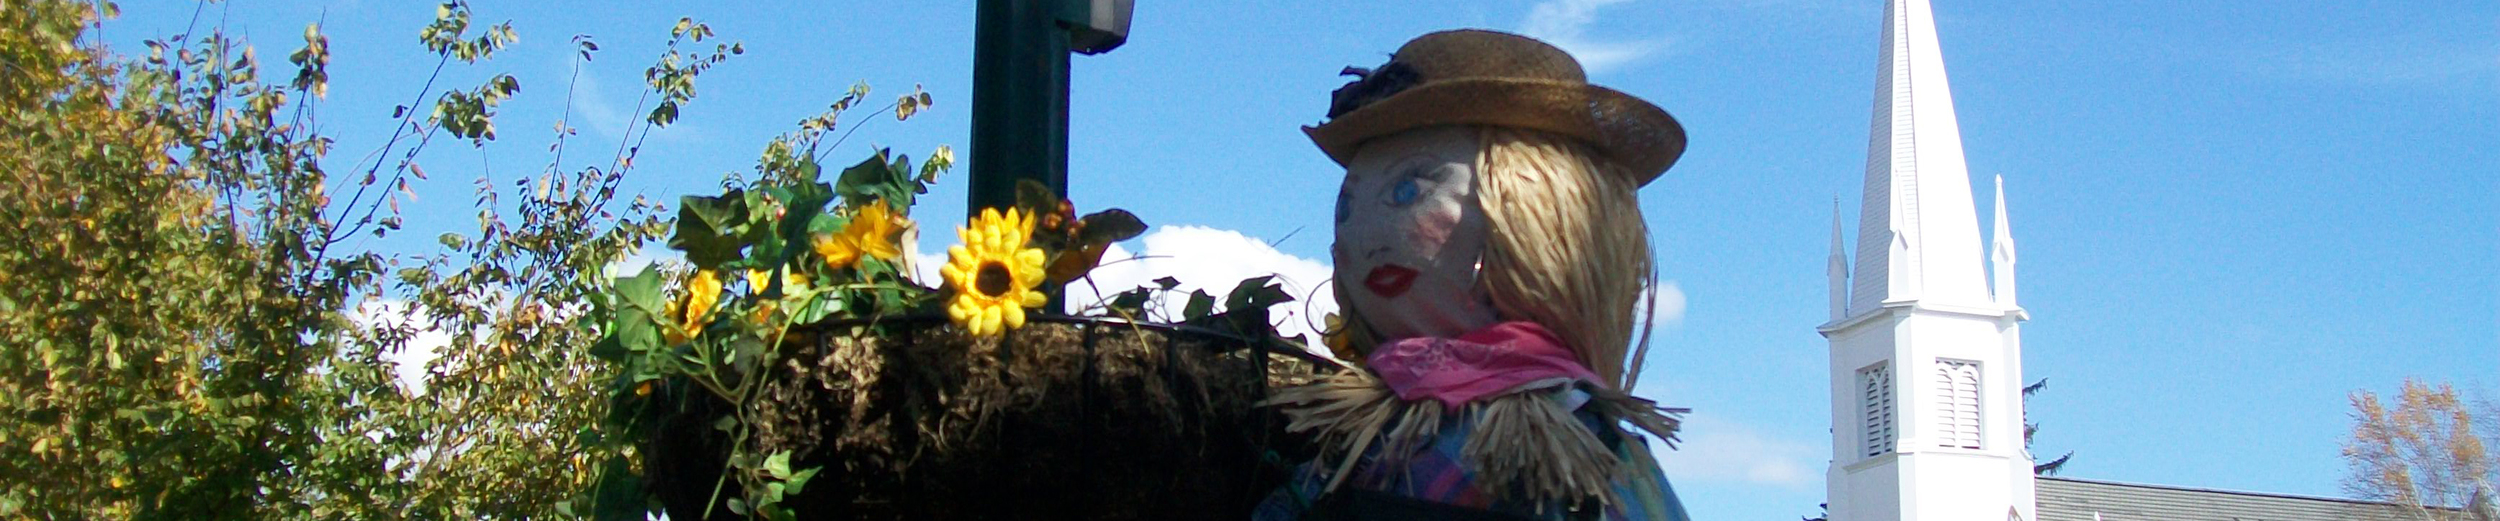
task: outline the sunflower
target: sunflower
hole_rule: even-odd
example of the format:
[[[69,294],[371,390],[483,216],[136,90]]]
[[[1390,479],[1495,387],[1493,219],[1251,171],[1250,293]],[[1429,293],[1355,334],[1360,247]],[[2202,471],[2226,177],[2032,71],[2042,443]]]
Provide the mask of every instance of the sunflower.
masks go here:
[[[1036,223],[1017,210],[1008,210],[1003,218],[995,208],[988,208],[967,227],[958,229],[963,244],[949,248],[949,262],[940,269],[947,284],[956,292],[946,309],[952,322],[976,336],[991,336],[1023,326],[1026,307],[1039,307],[1047,302],[1046,295],[1034,289],[1043,281],[1045,256],[1040,249],[1024,247]]]
[[[663,330],[670,344],[682,343],[696,337],[709,321],[709,316],[718,301],[723,286],[716,271],[710,270],[699,270],[688,280],[685,294],[681,300],[668,302],[665,310],[669,324]]]
[[[901,257],[901,250],[894,237],[910,223],[893,215],[886,203],[880,200],[875,203],[859,209],[842,229],[832,234],[821,234],[811,238],[812,249],[825,260],[829,269],[849,268],[864,256],[892,261]]]

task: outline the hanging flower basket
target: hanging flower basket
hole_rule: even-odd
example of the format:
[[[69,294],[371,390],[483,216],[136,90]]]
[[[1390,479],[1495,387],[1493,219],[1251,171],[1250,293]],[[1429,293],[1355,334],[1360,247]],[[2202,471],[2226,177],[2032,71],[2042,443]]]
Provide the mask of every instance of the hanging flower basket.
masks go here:
[[[1272,389],[1305,382],[1329,362],[1277,334],[1267,310],[1294,299],[1268,276],[1244,280],[1220,300],[1168,277],[1080,306],[1081,317],[1054,315],[1049,291],[1087,278],[1112,244],[1142,234],[1146,224],[1118,208],[1078,216],[1073,205],[1034,183],[1021,184],[1015,208],[985,208],[958,227],[943,265],[923,266],[904,250],[921,227],[909,210],[952,157],[944,148],[919,167],[884,150],[835,174],[808,155],[824,126],[768,147],[763,177],[715,196],[684,196],[669,246],[683,253],[687,266],[655,266],[615,279],[612,291],[590,303],[587,317],[606,333],[590,354],[614,364],[608,417],[584,437],[611,449],[585,507],[603,518],[642,518],[656,504],[674,519],[1147,519],[1240,517],[1283,479],[1284,462],[1303,460],[1306,450],[1284,444],[1279,415],[1254,406]]]
[[[730,518],[729,494],[715,494],[735,438],[712,423],[729,413],[750,419],[749,454],[788,454],[782,468],[816,468],[817,473],[781,504],[804,517],[844,519],[1138,519],[1241,518],[1286,476],[1283,462],[1302,460],[1307,448],[1288,444],[1275,411],[1253,406],[1272,389],[1308,381],[1325,363],[1296,348],[1191,326],[1153,325],[1099,317],[1033,317],[1025,327],[988,337],[970,336],[941,316],[829,321],[793,330],[755,398],[740,411],[704,392],[677,393],[676,408],[660,413],[643,451],[647,485],[674,519]]]

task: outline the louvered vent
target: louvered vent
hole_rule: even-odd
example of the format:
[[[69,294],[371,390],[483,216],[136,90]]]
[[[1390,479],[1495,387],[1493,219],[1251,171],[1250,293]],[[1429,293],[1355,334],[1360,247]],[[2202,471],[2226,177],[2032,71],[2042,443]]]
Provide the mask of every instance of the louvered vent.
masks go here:
[[[1935,395],[1937,413],[1935,422],[1940,446],[1976,449],[1982,448],[1982,439],[1980,411],[1980,363],[1969,361],[1939,359],[1936,364]]]
[[[1865,456],[1870,458],[1891,452],[1894,448],[1896,433],[1895,421],[1894,386],[1892,374],[1887,364],[1878,364],[1858,371],[1859,386],[1862,392],[1861,407],[1865,414],[1863,427],[1864,447]]]

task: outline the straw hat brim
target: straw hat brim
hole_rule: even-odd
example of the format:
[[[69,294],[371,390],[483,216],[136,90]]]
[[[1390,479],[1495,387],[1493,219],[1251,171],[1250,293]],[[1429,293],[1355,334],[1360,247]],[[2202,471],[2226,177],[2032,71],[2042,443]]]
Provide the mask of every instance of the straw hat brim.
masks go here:
[[[1658,177],[1676,162],[1686,148],[1686,135],[1680,124],[1665,110],[1627,94],[1603,86],[1552,80],[1478,77],[1427,82],[1303,130],[1332,159],[1341,165],[1348,165],[1363,142],[1408,130],[1435,125],[1493,125],[1545,131],[1578,138],[1617,162],[1643,186]]]

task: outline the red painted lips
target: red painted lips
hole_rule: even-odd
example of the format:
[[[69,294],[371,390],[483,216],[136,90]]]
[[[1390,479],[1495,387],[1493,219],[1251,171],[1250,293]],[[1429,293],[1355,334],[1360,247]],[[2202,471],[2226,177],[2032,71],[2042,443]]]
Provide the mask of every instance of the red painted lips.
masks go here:
[[[1392,298],[1398,297],[1409,290],[1418,274],[1416,270],[1398,265],[1390,264],[1377,267],[1368,273],[1363,282],[1364,287],[1383,297]]]

